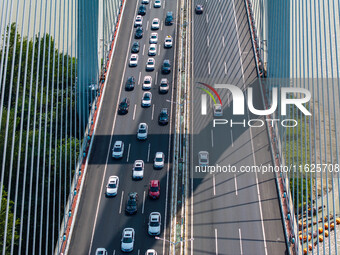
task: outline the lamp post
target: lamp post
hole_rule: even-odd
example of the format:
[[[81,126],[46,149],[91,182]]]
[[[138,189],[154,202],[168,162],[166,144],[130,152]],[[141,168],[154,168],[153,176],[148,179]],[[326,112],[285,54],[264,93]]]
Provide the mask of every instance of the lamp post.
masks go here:
[[[164,238],[163,238],[156,236],[155,239],[158,240],[162,240],[166,242],[169,242],[172,246],[173,244],[173,254],[175,255],[175,246],[180,243],[185,242],[193,241],[195,239],[193,238],[192,238],[185,240],[181,238],[181,240],[176,242],[173,242]]]

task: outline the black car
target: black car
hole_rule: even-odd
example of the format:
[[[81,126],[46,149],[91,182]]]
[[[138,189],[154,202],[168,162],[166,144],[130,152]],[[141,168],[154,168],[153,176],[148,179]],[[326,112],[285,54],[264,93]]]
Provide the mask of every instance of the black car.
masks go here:
[[[159,116],[159,124],[163,125],[167,125],[168,123],[169,116],[168,114],[168,110],[167,108],[163,108],[160,113]]]
[[[124,114],[128,113],[128,111],[130,103],[128,98],[125,98],[120,102],[118,112],[120,114]]]
[[[144,16],[146,13],[146,9],[145,5],[141,5],[139,6],[138,15],[140,15]]]
[[[195,10],[196,14],[202,14],[203,12],[203,6],[201,5],[196,5],[196,6]]]
[[[137,192],[131,192],[128,194],[128,198],[126,204],[125,210],[126,214],[133,215],[131,214],[136,214],[138,209],[138,196]]]
[[[137,39],[141,39],[143,36],[143,28],[142,27],[138,27],[136,30],[135,34],[135,38]]]
[[[169,74],[171,70],[171,67],[170,60],[166,59],[163,61],[162,69],[162,73],[165,74]]]
[[[131,53],[138,53],[139,51],[140,45],[139,47],[139,42],[134,42],[131,49]]]
[[[135,78],[132,76],[128,77],[128,78],[126,82],[125,90],[130,91],[134,89],[135,83]]]
[[[167,12],[165,20],[165,25],[172,25],[173,23],[173,12],[169,11],[171,12]]]

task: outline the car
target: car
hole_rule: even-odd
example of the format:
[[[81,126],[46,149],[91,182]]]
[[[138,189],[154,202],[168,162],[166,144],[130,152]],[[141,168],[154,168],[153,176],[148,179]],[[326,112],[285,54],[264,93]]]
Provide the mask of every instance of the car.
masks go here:
[[[139,179],[143,179],[144,169],[144,161],[142,160],[137,160],[134,162],[132,178],[135,180]]]
[[[149,107],[151,106],[152,98],[152,93],[150,92],[144,92],[143,95],[141,103],[142,108],[143,107]]]
[[[163,108],[160,113],[159,115],[159,119],[158,121],[160,125],[167,125],[168,123],[169,116],[168,111],[168,109],[167,108]]]
[[[124,143],[121,141],[116,141],[114,144],[112,151],[112,157],[118,159],[123,157],[124,151]]]
[[[136,67],[138,64],[138,55],[136,54],[132,54],[130,58],[129,65],[131,67]]]
[[[135,230],[132,228],[125,228],[122,233],[121,246],[121,250],[124,252],[129,252],[133,251],[134,247],[135,235]]]
[[[143,36],[143,28],[142,27],[138,27],[136,30],[135,35],[135,39],[141,39]]]
[[[135,80],[134,76],[130,76],[130,78],[129,76],[126,82],[125,89],[125,90],[130,91],[134,89],[135,85]]]
[[[148,135],[148,125],[145,123],[140,123],[138,127],[137,134],[137,139],[140,140],[146,140]]]
[[[223,115],[223,111],[222,106],[221,104],[214,104],[213,108],[214,114],[215,117],[219,117]]]
[[[154,58],[148,58],[146,65],[146,71],[153,71],[155,66],[155,62]]]
[[[131,53],[138,53],[140,48],[139,42],[134,42],[131,49]]]
[[[145,90],[150,90],[152,85],[152,77],[150,76],[145,76],[143,82],[142,89]]]
[[[108,182],[106,186],[106,196],[110,197],[111,196],[116,196],[117,194],[119,183],[119,177],[117,176],[110,176],[108,180]]]
[[[124,98],[120,103],[118,109],[118,113],[121,114],[127,114],[129,109],[130,102],[128,98]]]
[[[149,197],[153,199],[156,199],[160,197],[160,181],[158,180],[151,180],[149,186]]]
[[[145,4],[149,4],[149,0],[142,0],[142,2],[140,3]]]
[[[171,71],[171,67],[170,60],[166,59],[163,61],[162,69],[162,73],[165,74],[169,74]]]
[[[172,37],[169,35],[165,38],[164,44],[164,48],[171,48],[173,43]]]
[[[125,210],[126,214],[131,215],[136,214],[138,210],[138,196],[137,192],[131,192],[128,194],[128,198],[126,202]]]
[[[209,164],[209,153],[206,151],[201,151],[198,153],[199,165],[200,166],[208,166]]]
[[[162,78],[160,82],[159,88],[159,92],[163,94],[168,92],[169,88],[169,83],[167,78]]]
[[[160,20],[158,18],[154,18],[151,25],[151,29],[154,30],[158,30],[160,26]]]
[[[155,33],[151,33],[149,41],[150,44],[157,44],[158,42],[158,33],[154,32]]]
[[[161,1],[159,0],[155,0],[154,4],[154,8],[160,8],[161,6]]]
[[[164,167],[164,163],[165,157],[163,152],[156,152],[154,160],[154,168],[157,169],[162,169]]]
[[[107,250],[104,248],[97,248],[95,254],[96,255],[108,255]],[[150,254],[152,254],[151,252]]]
[[[155,236],[153,235],[159,235],[161,231],[161,214],[158,212],[152,212],[149,217],[148,230],[149,235]]]
[[[149,57],[150,56],[155,56],[157,53],[157,48],[156,44],[150,44],[148,52]]]
[[[134,27],[141,27],[142,26],[143,18],[141,15],[137,15],[135,19]]]
[[[173,24],[173,12],[169,11],[170,12],[167,12],[165,20],[165,25],[166,25],[168,26]]]
[[[153,249],[148,249],[145,254],[146,255],[157,255],[157,252]]]
[[[144,16],[146,13],[146,9],[145,5],[140,5],[138,11],[138,15],[140,15]]]
[[[197,5],[196,5],[195,9],[195,13],[198,14],[202,14],[203,12],[203,6],[199,4]]]

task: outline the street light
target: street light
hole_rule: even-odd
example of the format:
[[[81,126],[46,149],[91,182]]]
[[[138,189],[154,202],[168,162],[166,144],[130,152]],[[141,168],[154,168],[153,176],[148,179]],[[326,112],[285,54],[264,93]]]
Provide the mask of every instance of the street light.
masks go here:
[[[183,102],[182,104],[177,102],[174,102],[168,99],[166,101],[170,103],[177,104],[180,106],[183,106]]]
[[[195,239],[193,238],[189,238],[191,239],[183,240],[181,237],[181,240],[176,242],[173,242],[164,238],[163,238],[156,236],[155,239],[158,240],[162,240],[168,242],[174,246],[173,249],[173,254],[175,255],[175,246],[180,243],[185,242],[193,241]]]

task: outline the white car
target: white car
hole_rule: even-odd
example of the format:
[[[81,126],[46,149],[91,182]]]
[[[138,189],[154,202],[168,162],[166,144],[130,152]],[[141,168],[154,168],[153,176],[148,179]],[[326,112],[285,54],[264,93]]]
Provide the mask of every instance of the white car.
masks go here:
[[[150,44],[148,52],[149,57],[150,56],[155,56],[157,53],[157,45],[155,44]]]
[[[145,254],[146,255],[157,255],[157,252],[153,249],[148,249]]]
[[[140,123],[138,127],[137,135],[137,139],[140,140],[145,140],[147,139],[148,131],[148,125],[145,123]]]
[[[145,4],[149,4],[149,0],[142,0],[142,2],[140,3]]]
[[[144,161],[142,160],[136,160],[134,163],[133,169],[133,173],[132,178],[135,179],[143,179],[144,169]]]
[[[96,255],[108,255],[107,250],[104,248],[97,248],[95,254]],[[150,254],[152,254],[151,252]]]
[[[151,106],[152,98],[152,93],[150,92],[144,92],[143,95],[141,105],[143,107],[149,107]]]
[[[151,33],[149,41],[150,44],[157,44],[158,42],[158,33],[154,33],[156,32],[152,33]]]
[[[162,78],[160,82],[159,88],[159,92],[165,94],[163,93],[167,93],[169,89],[169,82],[167,78]]]
[[[133,228],[125,228],[122,233],[121,246],[121,250],[124,252],[129,252],[133,251],[135,238],[135,232]]]
[[[165,38],[164,45],[164,47],[167,48],[171,48],[173,43],[172,37],[169,35]]]
[[[108,182],[106,188],[106,196],[116,196],[118,191],[119,181],[119,177],[117,176],[110,176],[108,180]]]
[[[129,65],[130,67],[134,67],[137,66],[138,62],[138,55],[136,54],[132,54],[130,58]]]
[[[153,71],[155,66],[155,62],[154,58],[148,58],[146,65],[146,71]]]
[[[118,159],[123,157],[124,151],[124,143],[121,141],[116,141],[114,144],[112,151],[112,157]]]
[[[151,25],[151,29],[154,30],[158,30],[160,26],[160,20],[158,18],[154,18]]]
[[[144,79],[142,87],[143,90],[150,90],[152,85],[152,77],[150,76],[145,76]]]
[[[137,15],[135,19],[134,27],[141,27],[142,26],[143,18],[141,15]]]
[[[209,153],[206,151],[200,151],[198,154],[199,162],[199,166],[208,166],[209,164]]]
[[[165,157],[163,152],[156,152],[154,160],[154,168],[157,169],[162,169],[164,166],[164,161]]]
[[[215,117],[219,117],[223,115],[223,111],[222,106],[221,104],[214,104],[213,111],[214,111],[214,115]]]
[[[149,217],[148,230],[149,235],[159,235],[161,231],[161,214],[158,212],[152,212]]]
[[[159,0],[155,0],[154,4],[154,8],[160,8],[161,6],[161,1]]]

